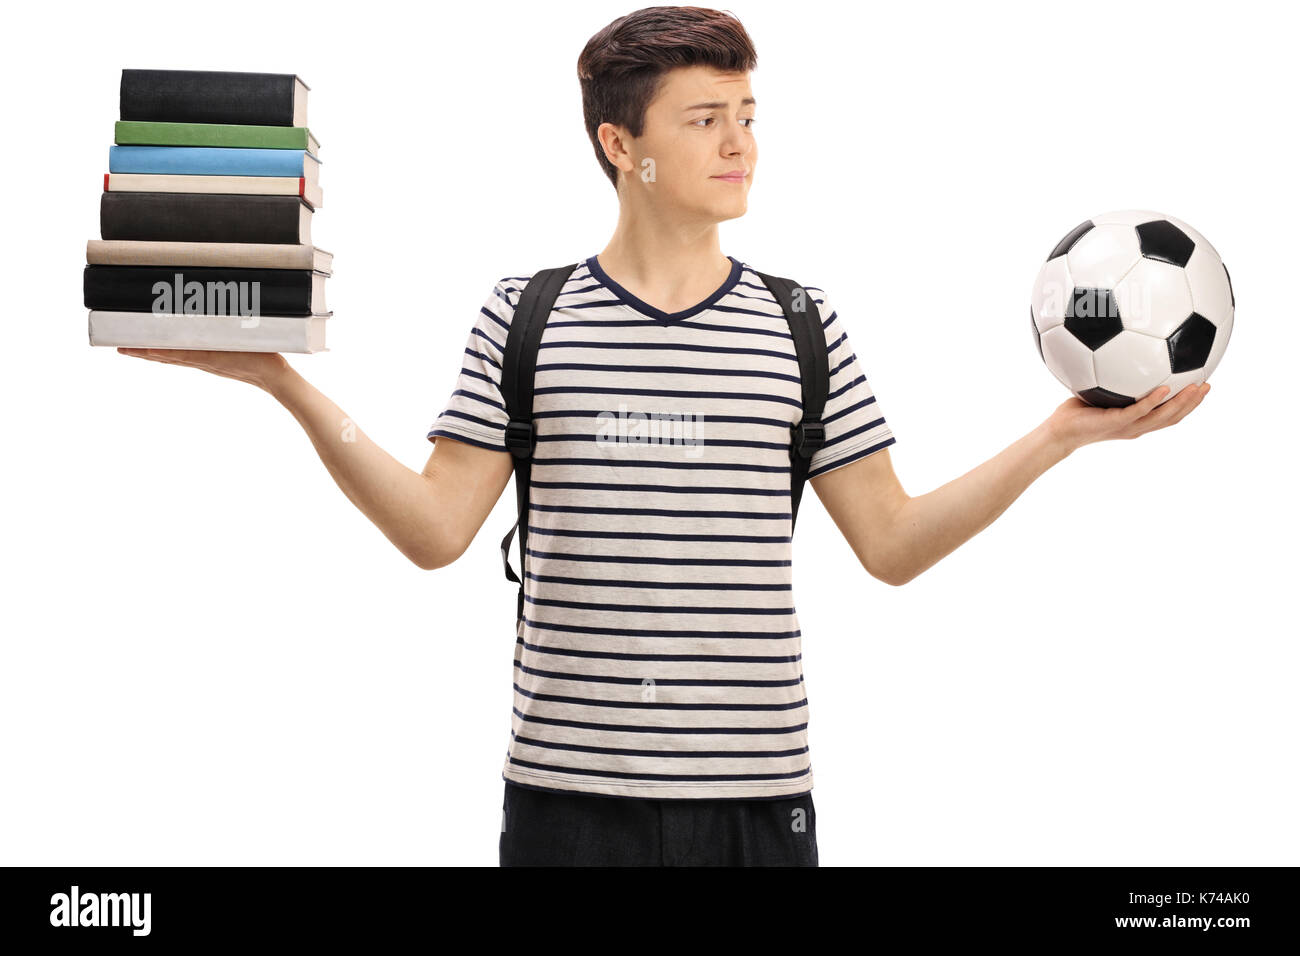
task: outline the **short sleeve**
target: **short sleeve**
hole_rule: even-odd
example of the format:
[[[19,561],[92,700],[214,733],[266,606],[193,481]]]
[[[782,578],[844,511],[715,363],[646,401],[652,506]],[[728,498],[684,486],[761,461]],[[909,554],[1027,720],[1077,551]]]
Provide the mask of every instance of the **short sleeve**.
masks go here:
[[[500,390],[502,364],[509,326],[520,290],[510,279],[498,281],[479,312],[469,334],[456,384],[444,409],[430,427],[426,437],[432,442],[439,437],[446,437],[488,449],[509,452],[504,440],[508,417]]]
[[[860,459],[895,443],[895,439],[864,373],[839,317],[824,291],[816,287],[806,287],[817,302],[822,318],[829,358],[829,391],[823,414],[825,437],[824,445],[815,452],[810,462],[808,478],[813,478]]]

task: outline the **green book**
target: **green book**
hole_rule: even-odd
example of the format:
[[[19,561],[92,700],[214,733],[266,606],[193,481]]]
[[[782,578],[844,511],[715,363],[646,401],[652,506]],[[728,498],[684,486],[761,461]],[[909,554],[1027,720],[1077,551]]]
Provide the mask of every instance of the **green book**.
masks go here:
[[[319,144],[308,128],[302,127],[129,121],[118,121],[115,125],[115,144],[121,145],[246,148],[305,149],[314,154],[319,151]]]

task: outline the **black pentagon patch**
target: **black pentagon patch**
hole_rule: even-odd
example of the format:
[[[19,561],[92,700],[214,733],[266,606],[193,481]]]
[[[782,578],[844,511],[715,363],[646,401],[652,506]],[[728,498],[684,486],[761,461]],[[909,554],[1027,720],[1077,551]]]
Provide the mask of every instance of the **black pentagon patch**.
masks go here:
[[[1111,408],[1126,407],[1135,403],[1135,398],[1118,394],[1100,387],[1093,387],[1077,393],[1078,397],[1090,405],[1097,407]]]
[[[1087,220],[1076,227],[1058,242],[1048,257],[1048,261],[1069,252],[1081,237],[1094,228],[1094,224],[1091,220]]]
[[[1235,310],[1235,295],[1232,288],[1232,284],[1230,274],[1227,269],[1226,264],[1224,264],[1225,275],[1227,276],[1229,286],[1231,303],[1234,310]]]
[[[1175,225],[1167,220],[1157,220],[1135,226],[1139,237],[1141,253],[1144,257],[1167,262],[1181,268],[1185,268],[1195,248],[1195,242]]]
[[[1075,287],[1067,301],[1064,325],[1078,340],[1094,351],[1124,330],[1117,302],[1108,289],[1100,289]]]
[[[1045,357],[1043,354],[1041,344],[1041,336],[1034,320],[1032,303],[1030,308],[1031,322],[1031,328],[1033,335],[1035,344],[1038,350],[1041,359],[1045,362]]]
[[[1217,329],[1209,320],[1194,311],[1167,339],[1171,371],[1177,373],[1195,370],[1203,367],[1209,356]]]

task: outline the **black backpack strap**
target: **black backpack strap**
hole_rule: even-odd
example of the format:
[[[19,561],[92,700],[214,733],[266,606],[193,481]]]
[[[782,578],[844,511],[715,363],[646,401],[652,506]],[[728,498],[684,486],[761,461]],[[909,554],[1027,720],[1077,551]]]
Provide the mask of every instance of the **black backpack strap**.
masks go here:
[[[529,279],[514,310],[509,329],[503,359],[500,389],[509,420],[505,433],[505,442],[513,457],[518,511],[518,519],[500,544],[506,579],[519,584],[517,622],[523,619],[525,588],[522,577],[525,569],[532,454],[535,444],[533,425],[533,406],[535,369],[540,342],[556,298],[578,264],[538,271]],[[520,576],[516,576],[509,564],[509,545],[517,528],[519,533]]]
[[[812,455],[823,445],[825,438],[822,416],[829,391],[829,359],[822,318],[811,294],[791,280],[757,272],[784,311],[794,342],[800,371],[802,394],[802,419],[791,427],[791,480],[792,534]]]

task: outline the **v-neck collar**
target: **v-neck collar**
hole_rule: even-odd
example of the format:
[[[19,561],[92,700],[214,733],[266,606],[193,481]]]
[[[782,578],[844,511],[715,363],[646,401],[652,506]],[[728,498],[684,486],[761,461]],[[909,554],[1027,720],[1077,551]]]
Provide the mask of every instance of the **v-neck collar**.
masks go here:
[[[665,312],[645,302],[624,288],[612,279],[599,264],[597,256],[593,255],[585,261],[593,277],[621,302],[633,309],[664,324],[671,324],[693,316],[711,307],[732,290],[739,280],[742,272],[742,262],[728,255],[727,257],[732,263],[731,271],[722,285],[703,301],[687,309],[672,313]]]

